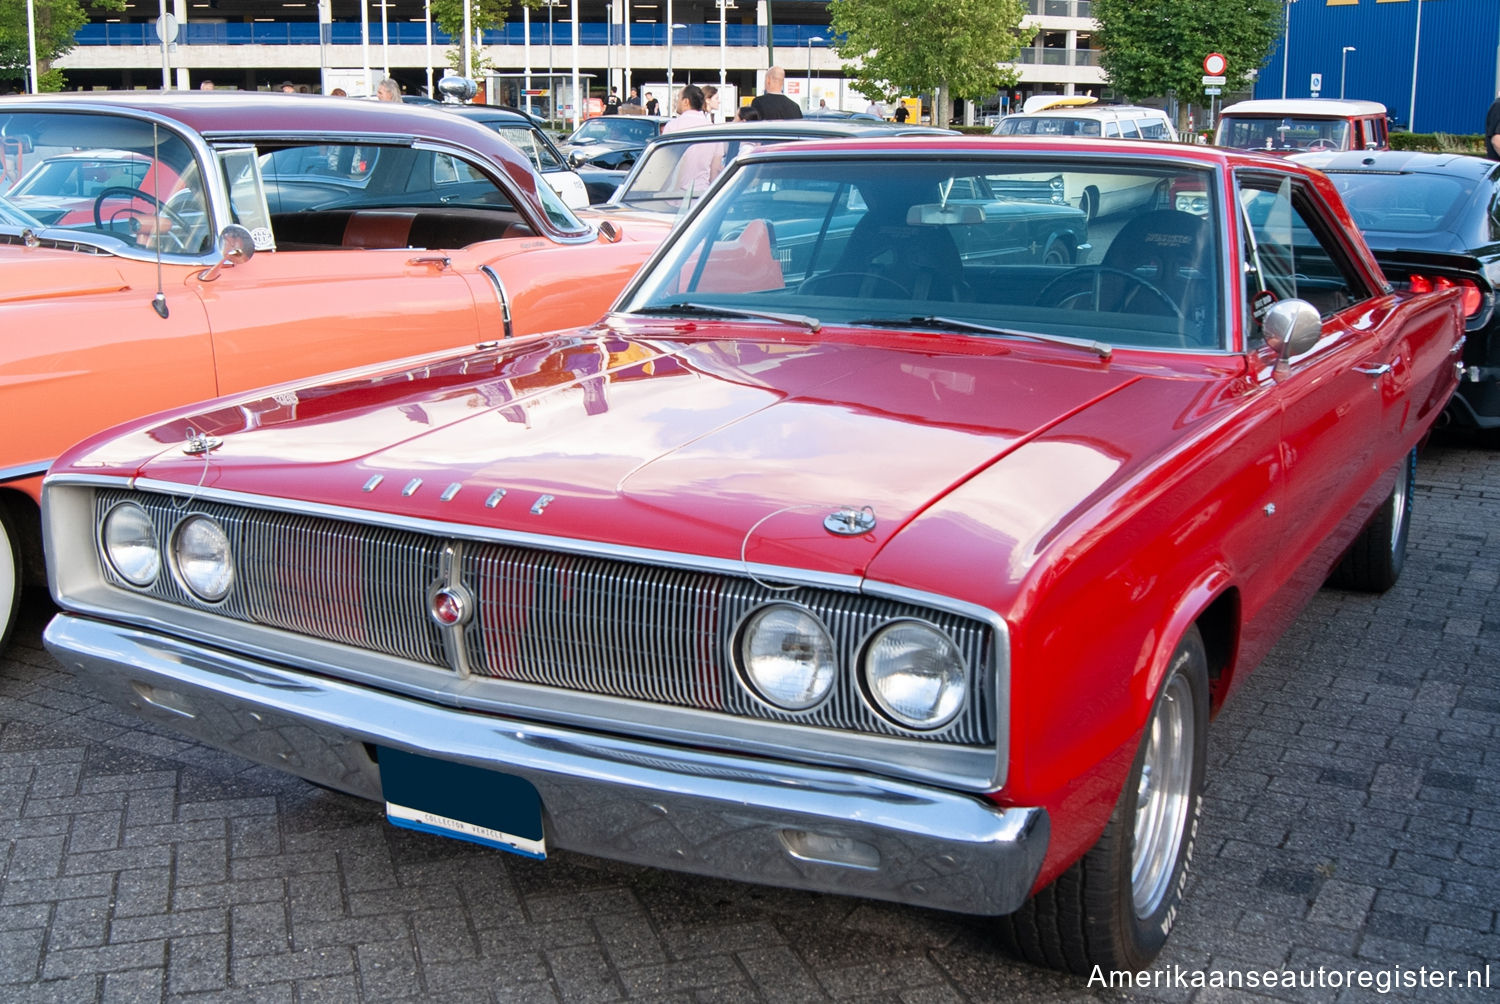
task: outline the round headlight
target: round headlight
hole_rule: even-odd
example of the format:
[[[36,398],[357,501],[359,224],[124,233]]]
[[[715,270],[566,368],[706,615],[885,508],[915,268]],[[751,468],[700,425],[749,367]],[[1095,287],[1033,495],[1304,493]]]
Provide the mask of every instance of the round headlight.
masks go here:
[[[233,583],[234,573],[228,538],[222,527],[213,519],[203,516],[194,516],[182,522],[177,528],[173,538],[173,556],[177,572],[183,584],[197,597],[208,602],[218,602],[227,595]]]
[[[928,625],[914,621],[903,621],[887,627],[874,635],[867,646],[863,662],[864,679],[869,696],[884,714],[898,724],[913,729],[928,730],[938,728],[952,720],[963,705],[967,690],[967,668],[957,647],[946,634]]]
[[[799,607],[777,604],[758,610],[746,622],[740,637],[740,663],[750,686],[765,701],[782,709],[800,711],[816,705],[826,697],[835,682],[837,669],[832,640],[821,622],[809,612]]]
[[[139,506],[132,503],[121,503],[111,508],[103,520],[101,536],[104,551],[111,568],[124,580],[137,587],[147,587],[155,581],[160,571],[161,559],[149,515]]]

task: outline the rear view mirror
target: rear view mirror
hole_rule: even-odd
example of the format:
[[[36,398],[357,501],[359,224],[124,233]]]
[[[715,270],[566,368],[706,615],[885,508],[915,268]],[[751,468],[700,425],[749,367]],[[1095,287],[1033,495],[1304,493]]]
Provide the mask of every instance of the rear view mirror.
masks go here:
[[[216,280],[222,269],[246,262],[255,254],[255,245],[253,236],[247,228],[239,224],[229,224],[220,232],[219,241],[221,252],[220,261],[213,266],[200,272],[198,277],[200,281],[207,282]]]
[[[1321,338],[1323,333],[1321,318],[1316,309],[1308,302],[1298,299],[1286,299],[1273,304],[1266,312],[1262,320],[1262,331],[1267,344],[1277,353],[1277,371],[1283,371],[1291,358],[1309,351]]]
[[[970,204],[916,204],[908,210],[906,221],[908,226],[942,226],[979,224],[985,222],[985,214],[982,207]]]

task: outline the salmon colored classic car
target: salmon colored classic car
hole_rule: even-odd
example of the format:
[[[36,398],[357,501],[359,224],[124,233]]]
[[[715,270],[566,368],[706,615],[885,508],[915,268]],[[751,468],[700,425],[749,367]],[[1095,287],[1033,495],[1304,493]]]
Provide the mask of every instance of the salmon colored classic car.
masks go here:
[[[1198,827],[1211,720],[1327,576],[1373,591],[1393,585],[1405,558],[1416,452],[1453,391],[1464,328],[1458,293],[1392,290],[1325,176],[1279,159],[1203,147],[1097,141],[909,138],[773,145],[739,158],[597,325],[177,410],[84,442],[57,461],[46,481],[47,542],[58,614],[44,634],[57,658],[119,707],[257,761],[384,803],[391,823],[542,857],[556,847],[703,874],[995,916],[1000,940],[1028,960],[1079,972],[1143,969],[1177,920]],[[1026,179],[1104,173],[1163,192],[1160,203],[1101,219],[1067,264],[1036,256],[1025,217],[1056,219],[1056,204]],[[1188,213],[1166,203],[1176,181],[1208,195]],[[823,229],[802,256],[783,255],[781,239]]]
[[[6,432],[0,443],[0,646],[4,641],[27,573],[41,581],[37,507],[41,473],[63,447],[112,423],[181,403],[362,364],[597,320],[667,229],[645,221],[596,227],[597,218],[575,216],[500,135],[457,116],[376,102],[231,92],[130,93],[0,98],[0,302],[5,334],[0,346],[0,407]]]

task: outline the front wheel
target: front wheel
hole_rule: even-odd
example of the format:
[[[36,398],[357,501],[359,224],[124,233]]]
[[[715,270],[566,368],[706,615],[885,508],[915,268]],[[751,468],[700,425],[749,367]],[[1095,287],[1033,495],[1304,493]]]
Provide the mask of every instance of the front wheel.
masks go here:
[[[1097,965],[1107,971],[1138,971],[1148,967],[1164,945],[1176,917],[1186,883],[1201,811],[1209,705],[1206,653],[1199,631],[1191,627],[1174,651],[1165,680],[1157,696],[1129,777],[1101,837],[1081,859],[1012,915],[999,919],[999,938],[1008,951],[1029,962],[1088,976]]]
[[[0,652],[4,651],[14,624],[19,606],[22,582],[22,570],[20,554],[20,541],[14,522],[3,500],[0,500]]]
[[[1384,592],[1395,584],[1404,565],[1415,483],[1416,453],[1414,448],[1403,461],[1392,490],[1365,527],[1356,538],[1330,577],[1329,583],[1337,587],[1363,592]]]

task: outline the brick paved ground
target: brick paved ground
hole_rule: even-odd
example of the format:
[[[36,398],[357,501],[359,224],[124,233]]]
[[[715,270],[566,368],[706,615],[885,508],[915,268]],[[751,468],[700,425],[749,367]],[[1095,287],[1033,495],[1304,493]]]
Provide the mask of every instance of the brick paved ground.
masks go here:
[[[716,882],[560,854],[541,864],[386,826],[379,807],[327,792],[112,714],[60,670],[39,645],[46,604],[33,603],[0,670],[0,993],[4,1001],[737,1001],[1056,1001],[1124,996],[1008,961],[988,948],[984,922],[895,906]],[[1206,824],[1187,905],[1159,968],[1170,975],[1214,968],[1394,971],[1396,967],[1489,968],[1491,985],[1500,986],[1500,454],[1438,444],[1422,459],[1409,563],[1400,585],[1383,598],[1324,591],[1213,727]],[[1500,990],[1282,990],[1262,994],[1164,986],[1133,997],[1167,1001],[1419,999],[1500,1001]]]

